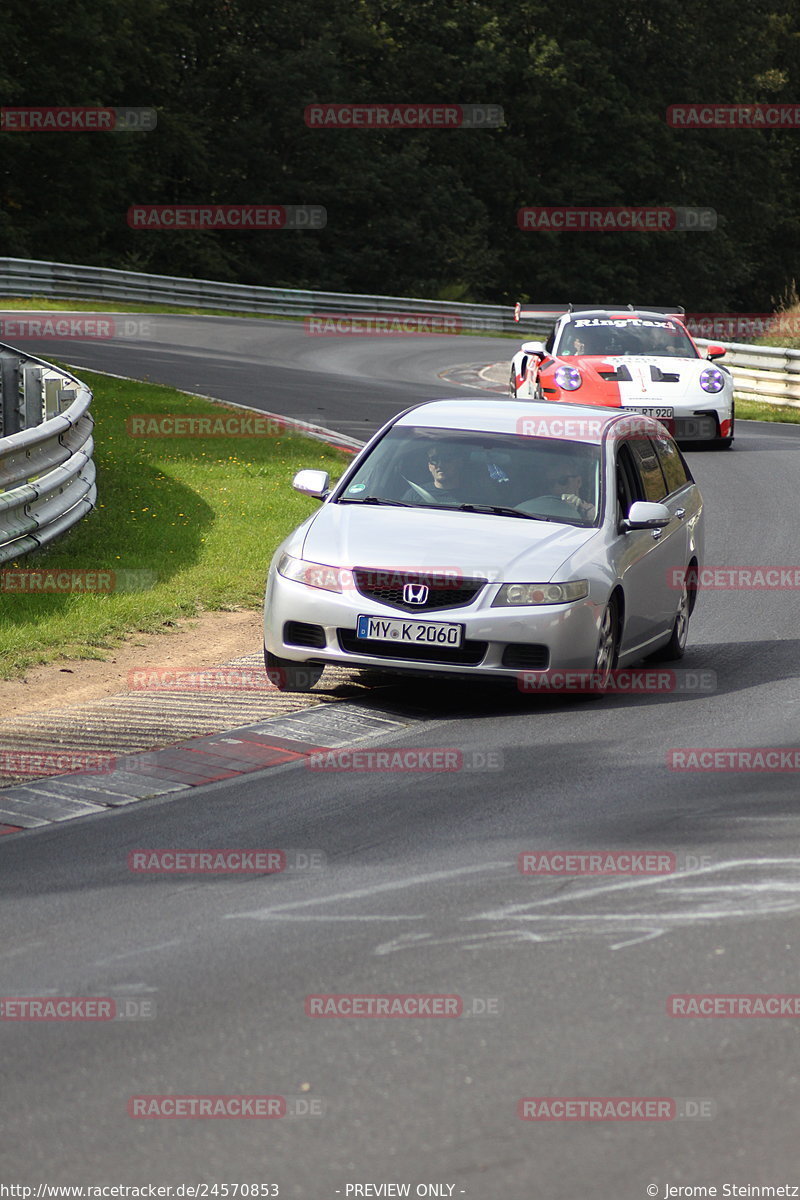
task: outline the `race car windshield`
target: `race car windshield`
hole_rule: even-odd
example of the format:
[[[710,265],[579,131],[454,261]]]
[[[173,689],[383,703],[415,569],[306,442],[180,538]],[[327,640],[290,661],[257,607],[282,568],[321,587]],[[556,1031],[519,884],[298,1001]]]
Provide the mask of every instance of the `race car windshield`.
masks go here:
[[[559,357],[597,356],[640,355],[676,358],[695,358],[699,357],[684,328],[677,322],[640,318],[588,318],[571,322],[563,328],[556,352]]]
[[[491,517],[521,517],[585,526],[597,525],[600,503],[600,446],[557,438],[395,426],[384,436],[335,498],[335,503],[401,506],[444,509],[467,513],[477,511]]]

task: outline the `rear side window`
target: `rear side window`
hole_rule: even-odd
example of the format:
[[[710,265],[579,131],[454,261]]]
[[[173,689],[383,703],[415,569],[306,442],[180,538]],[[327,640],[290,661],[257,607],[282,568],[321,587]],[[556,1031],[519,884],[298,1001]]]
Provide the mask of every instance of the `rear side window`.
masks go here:
[[[673,493],[693,481],[687,466],[674,442],[667,437],[654,437],[652,440],[655,447],[660,465],[664,475],[669,493]]]
[[[648,437],[631,438],[627,443],[630,449],[641,480],[644,494],[643,499],[649,502],[662,502],[668,493],[667,485],[653,444]]]

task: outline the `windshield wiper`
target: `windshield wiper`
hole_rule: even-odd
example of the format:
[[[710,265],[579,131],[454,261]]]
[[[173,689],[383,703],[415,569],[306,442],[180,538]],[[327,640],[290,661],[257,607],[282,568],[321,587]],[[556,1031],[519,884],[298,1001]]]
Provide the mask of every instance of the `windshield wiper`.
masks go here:
[[[337,503],[369,505],[380,505],[406,507],[412,507],[416,506],[405,502],[371,496],[363,499],[347,498],[340,498]]]
[[[488,505],[479,505],[466,503],[457,507],[459,511],[486,513],[491,513],[497,515],[503,515],[528,519],[551,521],[555,520],[554,518],[545,516],[539,517],[532,514],[526,513],[512,507]]]

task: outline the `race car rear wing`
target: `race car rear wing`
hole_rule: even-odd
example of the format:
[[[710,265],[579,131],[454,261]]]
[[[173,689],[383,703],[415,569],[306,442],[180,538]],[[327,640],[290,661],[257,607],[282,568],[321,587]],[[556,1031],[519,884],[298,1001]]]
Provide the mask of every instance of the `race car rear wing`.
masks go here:
[[[624,306],[578,305],[570,303],[565,305],[523,305],[519,302],[515,305],[514,314],[514,320],[518,322],[525,319],[554,319],[567,313],[576,312],[618,313],[635,312],[678,316],[681,320],[685,315],[685,308],[681,306],[667,307],[648,305],[637,306],[629,305]]]

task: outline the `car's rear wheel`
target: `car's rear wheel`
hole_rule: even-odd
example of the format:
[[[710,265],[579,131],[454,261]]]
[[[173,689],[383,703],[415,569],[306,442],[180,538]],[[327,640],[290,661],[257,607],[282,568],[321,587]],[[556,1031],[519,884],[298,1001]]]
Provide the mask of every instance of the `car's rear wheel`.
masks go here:
[[[282,659],[268,651],[265,646],[264,654],[267,677],[276,689],[282,692],[308,692],[318,682],[325,668],[320,664],[309,662],[305,663]]]

